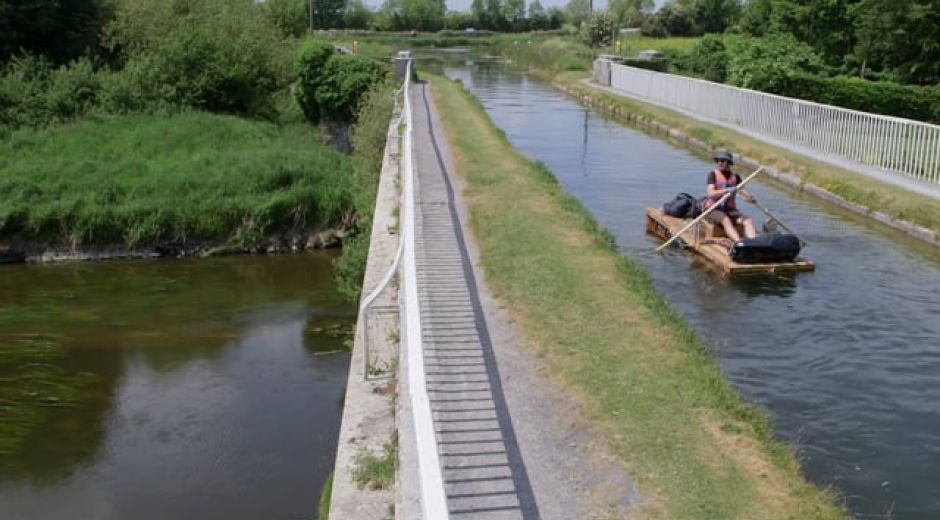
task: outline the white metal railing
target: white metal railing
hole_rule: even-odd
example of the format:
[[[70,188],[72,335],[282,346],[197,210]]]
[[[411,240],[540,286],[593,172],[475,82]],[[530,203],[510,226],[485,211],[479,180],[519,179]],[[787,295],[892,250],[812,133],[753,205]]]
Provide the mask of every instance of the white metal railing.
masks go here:
[[[438,453],[438,448],[431,413],[424,370],[423,341],[417,289],[416,242],[415,166],[413,156],[413,116],[409,93],[412,63],[408,61],[405,77],[403,119],[406,123],[402,148],[402,169],[404,204],[403,213],[403,239],[405,246],[402,262],[403,297],[401,319],[401,329],[404,333],[402,340],[408,356],[408,386],[411,399],[417,445],[418,464],[423,518],[429,520],[446,520],[449,516]]]
[[[713,119],[736,125],[767,136],[935,184],[940,184],[940,126],[894,117],[878,115],[734,87],[702,80],[610,63],[610,85],[613,89]]]
[[[371,363],[370,349],[369,318],[374,313],[383,313],[392,312],[397,308],[379,308],[373,307],[374,302],[389,284],[392,279],[398,272],[401,259],[404,249],[404,240],[400,236],[396,253],[391,264],[377,285],[361,302],[359,309],[359,314],[363,337],[363,380],[370,380],[370,371],[369,367]],[[403,106],[408,93],[405,89],[410,83],[406,81],[395,93],[395,104],[393,117],[397,114],[397,118],[390,123],[390,130],[386,137],[386,153],[389,158],[397,157],[399,162],[399,175],[401,171],[401,129],[405,117]],[[398,144],[392,144],[393,138]]]

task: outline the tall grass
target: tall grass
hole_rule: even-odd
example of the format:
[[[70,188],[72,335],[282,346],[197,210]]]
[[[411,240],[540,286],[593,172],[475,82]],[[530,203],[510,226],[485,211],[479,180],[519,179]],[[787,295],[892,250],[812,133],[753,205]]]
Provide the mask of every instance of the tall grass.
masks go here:
[[[553,38],[532,40],[521,38],[506,39],[500,42],[499,49],[500,53],[510,59],[514,65],[524,68],[536,68],[553,76],[566,71],[587,71],[591,70],[593,60],[599,51],[593,50],[574,38],[551,37]]]
[[[315,139],[313,128],[299,125],[281,127],[230,117],[193,112],[164,116],[136,115],[91,119],[50,129],[18,131],[0,145],[0,239],[18,239],[30,242],[63,243],[75,246],[113,244],[132,246],[164,241],[184,242],[234,240],[247,246],[278,230],[314,228],[336,224],[350,216],[360,162],[328,149]]]

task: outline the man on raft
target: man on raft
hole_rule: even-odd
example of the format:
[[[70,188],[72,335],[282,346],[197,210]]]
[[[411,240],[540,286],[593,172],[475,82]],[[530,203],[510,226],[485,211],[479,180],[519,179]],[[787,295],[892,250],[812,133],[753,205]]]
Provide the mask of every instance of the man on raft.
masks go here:
[[[733,156],[728,150],[718,150],[713,157],[716,163],[716,168],[708,173],[705,205],[704,209],[712,207],[727,193],[732,194],[724,200],[719,207],[711,211],[706,217],[712,224],[721,225],[730,241],[728,245],[739,242],[741,237],[735,225],[743,225],[745,238],[753,238],[757,235],[752,219],[739,211],[736,205],[737,186],[741,184],[742,180],[740,176],[732,171],[733,162]],[[741,194],[743,199],[748,202],[755,201],[751,195],[742,190]]]

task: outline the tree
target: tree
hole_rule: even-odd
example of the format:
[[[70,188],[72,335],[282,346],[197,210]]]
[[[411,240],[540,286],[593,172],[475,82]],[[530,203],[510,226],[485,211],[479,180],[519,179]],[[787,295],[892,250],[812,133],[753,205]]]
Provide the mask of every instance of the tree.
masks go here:
[[[361,0],[348,0],[344,17],[344,27],[352,29],[367,29],[370,27],[374,14],[370,8]]]
[[[691,12],[680,2],[674,0],[669,2],[657,11],[646,31],[651,35],[660,37],[665,36],[687,36],[693,34],[695,27]]]
[[[43,55],[58,64],[65,63],[89,51],[99,50],[99,35],[102,28],[113,15],[110,3],[103,0],[0,0],[0,61],[6,62],[14,55],[22,51]]]
[[[346,7],[346,0],[309,0],[313,2],[313,29],[339,28],[342,27],[343,20]]]
[[[696,25],[697,33],[701,34],[714,33],[723,33],[727,28],[736,22],[741,10],[741,6],[739,0],[695,0],[692,4],[691,9],[692,15]]]
[[[582,23],[580,30],[580,36],[583,42],[592,47],[598,47],[610,45],[613,39],[613,34],[616,27],[615,21],[613,15],[607,10],[595,11],[587,20]]]
[[[538,0],[534,0],[529,4],[528,11],[528,21],[530,29],[535,30],[545,30],[548,26],[548,18],[545,9]]]
[[[517,31],[524,29],[523,25],[525,22],[525,0],[505,0],[505,17],[508,24],[512,29]]]
[[[484,6],[486,14],[486,18],[488,25],[486,28],[494,30],[504,30],[507,26],[507,22],[505,10],[505,5],[503,0],[484,0]]]
[[[922,84],[935,84],[940,77],[940,43],[935,31],[940,17],[940,3],[936,0],[861,0],[851,8],[850,13],[854,21],[856,44],[853,55],[855,64],[860,75],[866,76],[868,69],[898,81]]]
[[[267,0],[259,6],[271,21],[283,34],[296,37],[303,35],[307,28],[309,22],[308,17],[307,0]]]
[[[578,27],[591,15],[591,0],[569,0],[565,7],[565,11],[567,22]]]
[[[486,16],[486,12],[484,7],[483,0],[472,0],[471,7],[471,11],[474,22],[479,28],[483,28],[488,26]]]
[[[637,27],[642,25],[645,20],[651,16],[655,8],[655,4],[653,0],[609,0],[608,9],[619,26]]]
[[[821,60],[808,45],[797,40],[791,33],[779,33],[759,38],[741,35],[727,35],[724,39],[724,44],[727,51],[727,83],[740,87],[769,92],[781,92],[784,82],[790,77],[799,73],[818,73],[822,67]]]

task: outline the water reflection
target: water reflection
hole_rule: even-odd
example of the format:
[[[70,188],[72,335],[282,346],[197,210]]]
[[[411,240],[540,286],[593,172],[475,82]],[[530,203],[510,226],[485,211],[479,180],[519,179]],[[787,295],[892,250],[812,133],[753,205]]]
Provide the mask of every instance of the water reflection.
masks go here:
[[[492,63],[477,63],[471,70],[457,65],[445,69],[447,76],[462,80],[520,152],[549,166],[563,187],[586,207],[602,225],[613,232],[622,251],[641,260],[666,298],[696,329],[734,385],[749,399],[767,408],[783,441],[798,444],[806,473],[814,482],[839,489],[858,516],[879,516],[890,510],[892,518],[910,520],[940,518],[940,406],[940,270],[940,254],[809,198],[783,191],[768,183],[750,183],[749,191],[810,243],[802,254],[816,262],[818,271],[789,277],[726,279],[686,252],[673,250],[661,255],[646,254],[659,242],[644,231],[645,207],[659,206],[680,192],[701,194],[710,164],[703,158],[597,116],[547,86]],[[756,209],[747,208],[752,217],[762,217]]]
[[[278,257],[244,257],[201,260],[26,266],[0,268],[0,350],[0,378],[19,378],[38,362],[50,367],[51,372],[31,378],[37,391],[25,399],[16,394],[16,420],[0,424],[0,439],[15,440],[0,457],[0,518],[310,518],[323,480],[332,469],[348,355],[343,346],[350,332],[354,311],[334,290],[327,255],[299,255]],[[30,352],[31,359],[3,357],[2,352],[23,352],[21,339],[39,335],[57,340],[45,351]],[[0,399],[10,400],[12,390],[0,384]],[[60,397],[56,407],[42,406],[43,400]]]
[[[732,288],[736,289],[746,296],[753,298],[757,297],[772,296],[786,298],[794,295],[797,289],[796,276],[792,275],[772,275],[770,276],[745,276],[729,278],[729,283]]]

